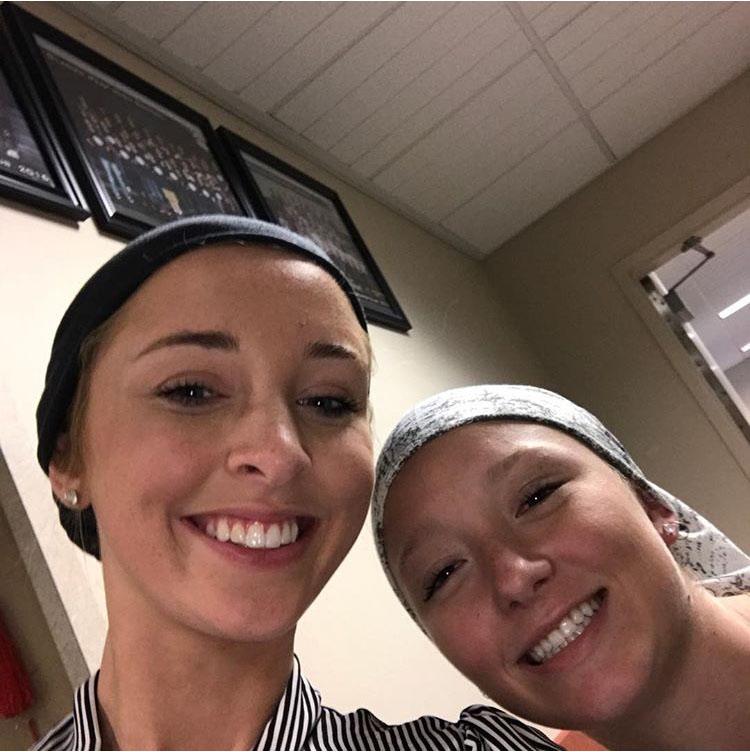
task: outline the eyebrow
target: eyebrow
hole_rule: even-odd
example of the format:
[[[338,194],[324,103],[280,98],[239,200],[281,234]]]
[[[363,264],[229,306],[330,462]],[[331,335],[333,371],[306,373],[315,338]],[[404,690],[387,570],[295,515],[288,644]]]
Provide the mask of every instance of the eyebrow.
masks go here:
[[[183,330],[160,338],[153,342],[138,354],[136,359],[162,348],[180,346],[196,346],[204,348],[235,352],[239,350],[239,343],[236,337],[227,332],[215,330],[197,331]]]
[[[352,348],[336,343],[324,341],[316,341],[308,344],[305,349],[305,356],[312,358],[328,358],[350,360],[362,360]]]

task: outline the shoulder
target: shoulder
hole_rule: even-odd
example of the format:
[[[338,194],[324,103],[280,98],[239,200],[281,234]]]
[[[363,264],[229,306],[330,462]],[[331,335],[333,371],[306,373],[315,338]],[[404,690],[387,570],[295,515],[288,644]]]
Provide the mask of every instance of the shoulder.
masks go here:
[[[503,711],[493,707],[476,705],[463,710],[457,722],[451,722],[435,716],[426,716],[401,724],[392,725],[385,723],[368,710],[362,709],[345,714],[324,706],[310,739],[310,750],[345,750],[360,749],[383,750],[439,750],[476,749],[551,750],[562,749],[540,731],[526,724]]]
[[[73,750],[74,726],[74,717],[72,712],[61,721],[43,736],[31,749],[34,750]]]

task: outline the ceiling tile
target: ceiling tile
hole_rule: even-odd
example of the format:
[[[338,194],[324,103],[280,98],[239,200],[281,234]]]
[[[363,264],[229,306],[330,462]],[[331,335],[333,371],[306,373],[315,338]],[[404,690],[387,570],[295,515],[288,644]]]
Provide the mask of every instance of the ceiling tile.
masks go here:
[[[459,44],[463,44],[465,37],[484,22],[496,10],[492,3],[467,2],[455,5],[432,25],[334,106],[304,132],[305,136],[324,148],[329,149],[380,107],[395,96],[416,78]]]
[[[375,177],[388,172],[393,164],[426,134],[440,127],[443,121],[459,111],[506,72],[508,68],[519,61],[530,49],[530,44],[523,33],[517,32],[439,95],[417,111],[353,165],[354,170],[369,177]],[[390,179],[386,173],[384,180]]]
[[[586,128],[576,122],[512,170],[507,173],[464,206],[442,222],[443,226],[463,238],[486,254],[493,252],[504,242],[604,170],[608,163]]]
[[[619,158],[623,157],[697,104],[711,93],[743,71],[750,60],[750,3],[735,3],[727,10],[714,18],[682,44],[642,72],[592,111],[593,120]]]
[[[558,32],[589,7],[592,4],[588,2],[553,2],[540,13],[531,18],[531,25],[542,40],[546,40]]]
[[[496,13],[449,52],[349,133],[330,150],[345,163],[352,164],[370,151],[369,159],[357,165],[357,169],[369,174],[383,164],[387,157],[377,151],[377,146],[391,134],[413,132],[409,127],[409,118],[424,122],[416,113],[432,102],[434,110],[431,116],[436,119],[449,112],[461,90],[467,98],[484,74],[499,74],[531,48],[519,31],[517,25],[505,8],[500,6]],[[485,71],[472,83],[471,70]],[[514,33],[514,44],[505,44]],[[455,83],[464,76],[463,83]]]
[[[271,10],[273,3],[246,2],[226,2],[222,0],[205,3],[189,18],[164,39],[162,46],[192,67],[202,68],[224,50],[263,15]]]
[[[596,2],[577,16],[546,42],[545,46],[554,60],[559,61],[574,52],[577,47],[584,44],[611,20],[626,12],[634,3],[618,2]],[[650,2],[645,5],[652,5]]]
[[[336,11],[278,60],[249,83],[241,93],[241,98],[260,110],[269,111],[274,108],[292,92],[314,76],[315,72],[320,70],[344,52],[351,44],[392,11],[397,4],[392,2],[358,2],[351,0],[341,4]]]
[[[161,40],[200,7],[203,3],[197,2],[181,2],[157,3],[134,0],[130,2],[123,2],[117,8],[115,15],[120,21],[149,38]]]
[[[491,86],[485,87],[473,98],[396,159],[374,179],[377,184],[389,191],[397,189],[408,191],[410,186],[424,187],[425,170],[449,161],[451,150],[474,138],[475,129],[489,118],[500,127],[502,108],[507,107],[512,118],[512,103],[518,102],[522,112],[527,97],[533,97],[538,86],[548,94],[555,85],[538,56],[531,54],[493,82]]]
[[[681,3],[661,4],[657,13],[646,18],[644,23],[631,30],[621,30],[620,38],[609,41],[599,55],[575,75],[568,78],[575,93],[586,108],[591,109],[645,69],[666,55],[708,22],[713,17],[727,9],[730,4],[717,2],[696,3],[688,7]]]
[[[289,1],[276,4],[256,21],[246,32],[204,68],[203,72],[232,92],[240,91],[252,80],[278,60],[302,38],[336,10],[339,4],[332,2],[304,2]]]
[[[451,4],[436,2],[421,2],[401,4],[368,34],[347,51],[274,113],[275,117],[297,132],[301,133],[357,86],[432,24],[438,18],[450,9]]]

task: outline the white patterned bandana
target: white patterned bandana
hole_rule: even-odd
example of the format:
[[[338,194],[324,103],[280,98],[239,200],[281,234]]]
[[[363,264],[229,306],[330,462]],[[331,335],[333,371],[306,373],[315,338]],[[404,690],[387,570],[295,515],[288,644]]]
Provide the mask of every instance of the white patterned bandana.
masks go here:
[[[580,441],[657,501],[676,513],[682,534],[669,548],[676,561],[694,574],[702,585],[717,596],[732,595],[750,591],[750,558],[711,523],[686,504],[648,480],[615,436],[596,418],[587,411],[556,393],[535,387],[520,385],[482,385],[445,391],[418,404],[405,414],[388,437],[378,460],[372,508],[372,525],[379,557],[391,585],[405,607],[414,616],[395,581],[386,559],[383,538],[383,512],[390,486],[406,461],[428,441],[466,424],[497,420],[540,423],[567,433]]]

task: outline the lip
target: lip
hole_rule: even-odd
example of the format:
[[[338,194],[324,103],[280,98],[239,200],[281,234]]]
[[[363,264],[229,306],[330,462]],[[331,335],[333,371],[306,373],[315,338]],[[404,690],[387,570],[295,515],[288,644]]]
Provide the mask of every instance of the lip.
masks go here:
[[[306,526],[316,519],[307,512],[303,512],[292,508],[281,510],[272,510],[268,508],[243,506],[243,507],[222,508],[188,515],[182,518],[187,520],[222,516],[250,523],[257,521],[266,525],[296,519],[298,523],[307,521]]]
[[[248,517],[245,509],[242,514],[230,513],[228,509],[220,511],[180,518],[181,528],[199,543],[206,546],[230,564],[252,568],[271,569],[287,566],[299,560],[304,554],[317,529],[317,519],[307,516],[303,517],[288,513],[284,514],[268,513],[261,515]],[[258,549],[248,548],[229,542],[222,542],[206,534],[192,519],[204,516],[226,516],[272,524],[281,520],[297,519],[301,530],[296,541],[273,549]]]
[[[518,664],[531,669],[542,669],[570,650],[579,642],[585,638],[596,622],[600,621],[597,617],[605,606],[608,600],[608,591],[603,588],[599,588],[586,596],[573,602],[565,609],[561,609],[556,616],[548,620],[545,625],[535,632],[517,659]],[[560,623],[570,612],[574,608],[580,604],[598,596],[602,598],[601,604],[583,633],[574,641],[543,664],[534,665],[525,660],[527,653],[553,630],[557,627]]]

